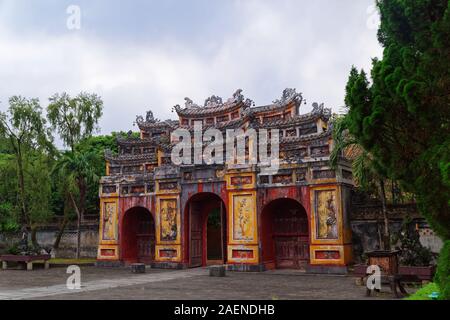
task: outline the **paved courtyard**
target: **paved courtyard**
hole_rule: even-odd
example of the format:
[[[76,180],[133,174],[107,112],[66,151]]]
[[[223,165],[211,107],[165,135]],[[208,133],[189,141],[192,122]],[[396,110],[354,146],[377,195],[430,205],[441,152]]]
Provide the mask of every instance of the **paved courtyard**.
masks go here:
[[[246,273],[228,272],[226,277],[222,278],[209,277],[208,270],[203,268],[184,270],[166,270],[148,269],[146,274],[131,274],[130,269],[102,269],[94,267],[81,267],[81,274],[82,288],[78,290],[69,290],[66,286],[67,278],[71,275],[66,273],[66,268],[53,268],[49,270],[37,269],[31,272],[19,270],[0,270],[0,299],[53,299],[62,300],[73,299],[77,300],[84,299],[100,300],[113,299],[125,299],[138,300],[161,299],[202,300],[210,299],[219,300],[233,300],[256,299],[269,300],[334,299],[365,299],[365,287],[355,285],[355,278],[347,276],[319,275],[309,275],[295,271],[270,271],[262,273]],[[392,299],[389,288],[385,286],[381,293],[370,299]]]

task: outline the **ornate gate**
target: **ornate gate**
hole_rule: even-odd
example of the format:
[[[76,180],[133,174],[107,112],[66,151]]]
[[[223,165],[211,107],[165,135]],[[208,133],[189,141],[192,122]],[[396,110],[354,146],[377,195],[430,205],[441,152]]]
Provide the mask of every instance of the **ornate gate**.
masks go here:
[[[155,228],[153,219],[147,215],[143,215],[139,215],[138,228],[138,232],[136,236],[137,240],[137,249],[138,261],[144,263],[149,264],[154,261],[155,257]]]
[[[288,210],[277,213],[274,217],[274,228],[272,236],[275,245],[276,265],[277,268],[302,268],[309,260],[309,245],[308,224],[308,220],[306,215],[298,209],[290,209]]]
[[[190,267],[198,267],[202,265],[203,246],[202,231],[203,231],[202,224],[202,218],[199,203],[195,202],[191,202],[189,205],[190,233],[190,246],[189,263]]]

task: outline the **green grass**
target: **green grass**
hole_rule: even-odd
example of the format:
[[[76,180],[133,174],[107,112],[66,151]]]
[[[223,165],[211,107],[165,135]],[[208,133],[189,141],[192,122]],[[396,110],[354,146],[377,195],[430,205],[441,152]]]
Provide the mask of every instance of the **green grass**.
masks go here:
[[[96,262],[96,259],[85,258],[79,259],[68,259],[56,258],[52,258],[54,259],[50,259],[49,262],[52,265],[76,265],[91,264]]]
[[[407,300],[430,300],[432,299],[428,296],[434,292],[439,292],[439,288],[438,288],[437,284],[433,283],[429,283],[420,289],[414,294],[404,299]]]

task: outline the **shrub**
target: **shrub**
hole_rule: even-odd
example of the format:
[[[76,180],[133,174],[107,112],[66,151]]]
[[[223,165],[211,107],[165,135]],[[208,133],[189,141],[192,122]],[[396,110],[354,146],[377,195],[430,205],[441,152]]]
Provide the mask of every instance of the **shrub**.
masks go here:
[[[430,249],[423,246],[420,241],[420,235],[416,228],[415,224],[410,218],[406,218],[403,222],[400,232],[397,235],[397,237],[393,237],[394,242],[399,242],[400,245],[396,248],[401,251],[400,256],[400,264],[407,266],[414,266],[418,267],[425,266],[429,266],[433,258],[432,253]]]
[[[421,288],[415,293],[410,296],[409,296],[404,300],[431,300],[430,295],[435,292],[439,293],[439,289],[436,283],[430,283],[425,286]]]
[[[435,280],[438,285],[440,289],[441,295],[441,299],[450,300],[450,240],[446,240],[440,254]]]

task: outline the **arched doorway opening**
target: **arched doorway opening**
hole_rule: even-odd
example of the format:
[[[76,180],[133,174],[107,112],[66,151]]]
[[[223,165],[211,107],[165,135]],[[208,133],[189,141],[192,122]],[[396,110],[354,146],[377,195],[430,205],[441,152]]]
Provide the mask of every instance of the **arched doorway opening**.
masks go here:
[[[146,208],[140,207],[134,207],[125,212],[122,223],[121,242],[121,256],[123,261],[127,263],[133,263],[138,262],[148,264],[154,261],[155,255],[155,226],[153,216]]]
[[[221,198],[217,195],[212,193],[198,193],[189,199],[186,206],[187,227],[188,231],[187,233],[188,237],[187,241],[188,245],[187,255],[190,267],[197,267],[215,264],[223,264],[226,260],[226,212],[225,205]]]
[[[287,198],[275,200],[269,203],[263,208],[262,215],[262,256],[264,264],[269,268],[283,268],[304,269],[309,261],[309,226],[307,213],[303,206],[295,200]]]

